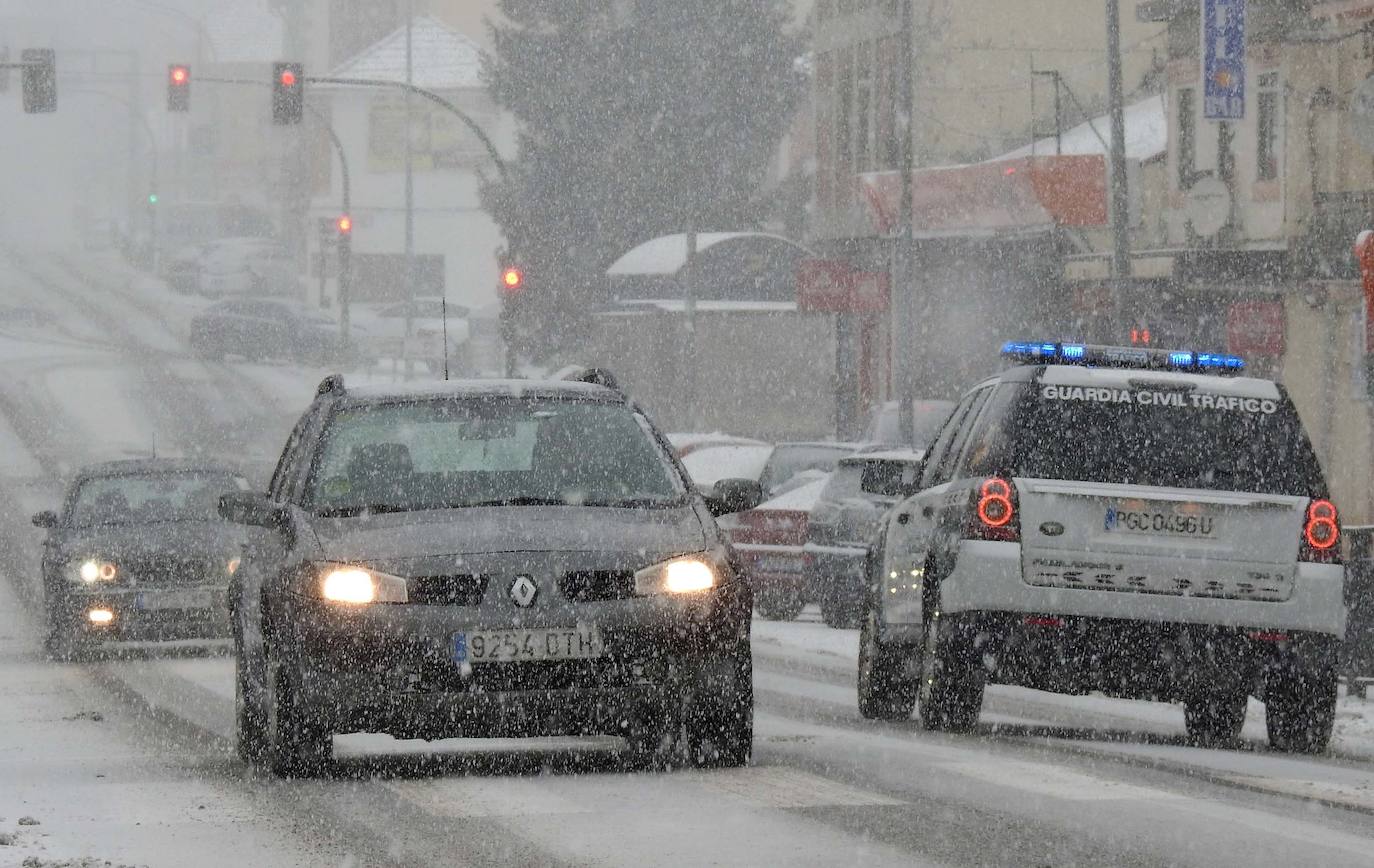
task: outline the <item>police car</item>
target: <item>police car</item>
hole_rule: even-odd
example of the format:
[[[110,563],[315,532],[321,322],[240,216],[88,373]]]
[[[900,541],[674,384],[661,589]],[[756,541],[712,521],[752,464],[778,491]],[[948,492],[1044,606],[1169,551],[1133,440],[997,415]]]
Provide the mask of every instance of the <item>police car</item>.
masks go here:
[[[1230,355],[1061,343],[1008,343],[1002,353],[1014,366],[965,394],[932,444],[912,490],[889,513],[872,544],[857,682],[861,714],[869,718],[905,719],[917,704],[926,729],[966,731],[976,724],[986,682],[1012,684],[1065,693],[1100,691],[1112,696],[1182,702],[1190,738],[1197,743],[1225,743],[1238,738],[1250,694],[1264,701],[1270,744],[1284,751],[1321,752],[1329,741],[1335,713],[1337,651],[1346,623],[1338,512],[1299,416],[1281,385],[1243,375],[1245,361]]]

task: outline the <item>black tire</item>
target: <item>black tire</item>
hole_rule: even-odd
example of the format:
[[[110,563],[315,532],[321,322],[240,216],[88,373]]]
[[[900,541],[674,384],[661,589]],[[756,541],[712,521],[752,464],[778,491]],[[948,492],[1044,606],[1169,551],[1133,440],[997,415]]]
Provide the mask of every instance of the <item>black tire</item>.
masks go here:
[[[747,765],[751,759],[754,733],[752,675],[752,654],[747,638],[732,654],[733,671],[728,683],[703,685],[686,716],[686,739],[690,762],[702,767],[739,767]]]
[[[1336,711],[1338,677],[1334,666],[1321,666],[1309,669],[1297,665],[1270,674],[1265,687],[1266,727],[1271,748],[1277,751],[1306,754],[1318,754],[1326,751],[1333,730]]]
[[[79,625],[73,623],[71,618],[49,613],[48,630],[44,640],[44,649],[48,657],[55,662],[81,662],[90,660],[94,654],[95,643],[81,632]]]
[[[969,732],[976,726],[983,701],[985,675],[970,638],[950,619],[941,617],[935,608],[926,618],[923,630],[922,667],[919,701],[919,715],[924,728],[932,731],[955,732]]]
[[[828,591],[819,604],[823,622],[829,627],[837,629],[853,629],[861,625],[861,615],[860,606],[847,595],[840,591]]]
[[[917,649],[884,646],[878,640],[878,614],[875,606],[869,605],[861,623],[857,684],[858,705],[861,716],[867,719],[895,721],[909,719],[915,706],[918,690],[917,681],[905,673],[908,659]]]
[[[760,616],[767,620],[780,621],[794,621],[805,606],[805,599],[799,590],[791,588],[769,588],[756,591],[755,606]]]
[[[1184,701],[1185,721],[1189,742],[1195,745],[1204,747],[1225,746],[1235,744],[1239,738],[1245,720],[1248,701],[1248,690],[1236,687],[1226,687],[1210,691],[1200,692]]]
[[[638,714],[625,722],[622,733],[628,747],[622,759],[626,767],[635,771],[657,771],[671,767],[678,755],[678,731],[680,727],[680,716],[668,714],[665,708],[642,708]]]
[[[259,697],[248,682],[250,675],[248,670],[249,664],[240,639],[236,643],[236,694],[235,699],[236,717],[235,746],[237,755],[246,763],[256,765],[264,763],[266,751],[266,714]]]
[[[321,773],[332,760],[332,731],[303,705],[289,671],[269,648],[268,657],[264,723],[264,756],[271,773],[281,777],[312,777]]]

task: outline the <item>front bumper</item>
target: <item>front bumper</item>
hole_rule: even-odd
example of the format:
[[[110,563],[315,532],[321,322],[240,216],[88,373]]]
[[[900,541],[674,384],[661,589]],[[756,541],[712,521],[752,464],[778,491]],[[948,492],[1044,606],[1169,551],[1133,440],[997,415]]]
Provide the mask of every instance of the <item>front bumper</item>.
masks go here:
[[[695,599],[660,597],[612,601],[579,607],[553,607],[496,617],[479,607],[401,604],[346,608],[292,596],[271,642],[281,649],[300,701],[334,732],[385,732],[401,738],[621,734],[636,721],[672,713],[703,697],[718,699],[751,690],[751,675],[747,666],[750,596],[748,588],[737,582]],[[458,632],[569,626],[578,622],[595,624],[601,631],[605,652],[596,659],[481,663],[455,662],[453,637]]]
[[[95,590],[75,589],[49,599],[50,620],[54,628],[68,630],[80,638],[96,641],[144,641],[225,638],[231,634],[226,589],[222,584],[171,588],[111,588]],[[114,616],[107,624],[91,621],[88,613],[101,610],[109,612]]]

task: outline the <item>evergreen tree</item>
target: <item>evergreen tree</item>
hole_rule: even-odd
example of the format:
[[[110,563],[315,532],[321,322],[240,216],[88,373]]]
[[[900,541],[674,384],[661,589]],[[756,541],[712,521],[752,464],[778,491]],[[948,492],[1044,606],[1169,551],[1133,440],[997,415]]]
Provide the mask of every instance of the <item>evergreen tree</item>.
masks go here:
[[[805,49],[804,39],[791,28],[792,6],[782,0],[502,0],[503,23],[491,24],[496,49],[484,72],[494,98],[520,121],[519,153],[506,180],[488,185],[484,200],[525,269],[527,280],[517,319],[534,346],[551,348],[577,339],[588,309],[604,299],[606,268],[625,251],[648,239],[692,227],[703,231],[757,227],[766,209],[760,194],[768,164],[805,90],[796,61]]]

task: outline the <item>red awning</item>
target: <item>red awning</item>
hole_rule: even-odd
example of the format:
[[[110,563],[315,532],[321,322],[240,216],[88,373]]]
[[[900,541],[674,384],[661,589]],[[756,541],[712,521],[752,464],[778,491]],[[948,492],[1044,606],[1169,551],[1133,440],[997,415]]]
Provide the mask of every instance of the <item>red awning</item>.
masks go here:
[[[1056,226],[1099,226],[1107,224],[1105,161],[1101,155],[1062,155],[1030,157],[950,167],[920,169],[913,173],[913,233],[924,237],[985,235],[1047,229]],[[884,236],[898,225],[901,196],[900,172],[879,172],[859,175],[860,189],[876,232]]]

